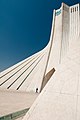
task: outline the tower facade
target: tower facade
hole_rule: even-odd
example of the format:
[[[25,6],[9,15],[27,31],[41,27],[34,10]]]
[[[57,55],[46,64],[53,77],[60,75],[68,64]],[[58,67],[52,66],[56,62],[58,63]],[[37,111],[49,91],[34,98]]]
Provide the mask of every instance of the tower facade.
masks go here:
[[[23,119],[24,120],[80,120],[80,8],[79,4],[75,5],[74,5],[70,7],[62,3],[62,5],[60,9],[58,10],[54,10],[53,18],[53,22],[51,36],[50,40],[51,40],[50,46],[51,46],[49,57],[48,65],[46,69],[46,72],[50,71],[54,66],[55,69],[55,73],[52,75],[47,84],[42,91],[39,96],[33,104],[28,112]]]
[[[57,69],[58,66],[63,63],[64,59],[67,55],[67,54],[72,48],[73,43],[79,38],[80,28],[80,5],[78,4],[71,6],[71,7],[63,3],[62,2],[61,8],[53,11],[53,17],[51,33],[50,39],[48,44],[44,49],[37,53],[22,61],[4,71],[0,73],[0,89],[17,90],[21,91],[34,92],[40,92],[46,84]]]

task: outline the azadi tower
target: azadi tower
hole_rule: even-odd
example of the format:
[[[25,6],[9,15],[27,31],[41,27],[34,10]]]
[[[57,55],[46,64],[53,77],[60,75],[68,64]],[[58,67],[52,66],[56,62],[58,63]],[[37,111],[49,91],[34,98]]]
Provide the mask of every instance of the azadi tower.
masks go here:
[[[40,93],[39,95],[23,119],[24,120],[80,120],[80,4],[72,5],[74,6],[69,6],[63,3],[62,2],[61,8],[53,11],[53,17],[51,34],[49,43],[48,44],[44,49],[28,58],[15,65],[0,73],[0,89],[4,89],[29,92]]]

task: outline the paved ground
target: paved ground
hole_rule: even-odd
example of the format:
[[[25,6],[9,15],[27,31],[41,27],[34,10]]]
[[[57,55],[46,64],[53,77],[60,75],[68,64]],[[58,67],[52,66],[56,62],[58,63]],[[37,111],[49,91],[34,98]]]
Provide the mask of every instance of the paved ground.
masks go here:
[[[11,113],[16,112],[20,110],[22,110],[26,108],[29,108],[33,103],[38,95],[39,94],[33,93],[20,92],[18,91],[19,92],[16,91],[0,90],[0,117]]]

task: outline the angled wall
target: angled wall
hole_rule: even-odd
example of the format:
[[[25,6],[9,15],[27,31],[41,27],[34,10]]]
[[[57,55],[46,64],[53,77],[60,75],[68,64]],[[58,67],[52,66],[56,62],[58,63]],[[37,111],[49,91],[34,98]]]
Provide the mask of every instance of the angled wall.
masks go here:
[[[26,59],[15,65],[0,73],[0,89],[8,89],[13,90],[28,91],[30,92],[31,91],[35,92],[37,87],[38,89],[38,93],[40,90],[42,81],[45,68],[47,60],[48,54],[48,52],[49,46],[47,47],[43,50]]]

